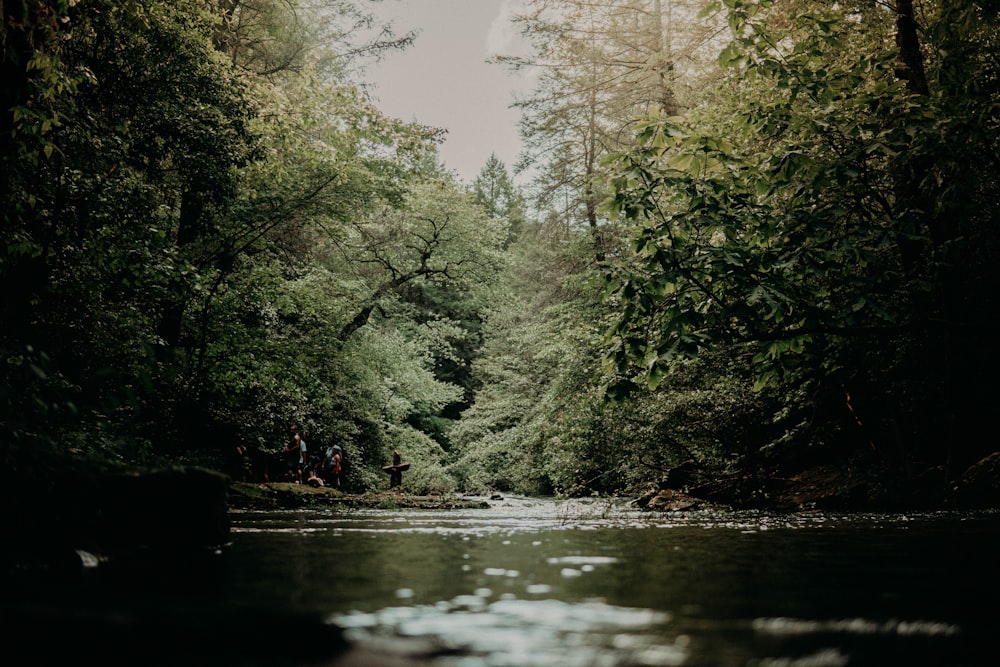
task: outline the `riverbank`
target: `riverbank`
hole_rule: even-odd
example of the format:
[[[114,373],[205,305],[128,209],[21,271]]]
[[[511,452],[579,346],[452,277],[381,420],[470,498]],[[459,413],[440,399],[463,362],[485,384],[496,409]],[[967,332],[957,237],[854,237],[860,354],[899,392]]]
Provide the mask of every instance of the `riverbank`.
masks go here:
[[[673,469],[657,484],[636,499],[636,504],[648,510],[677,511],[710,507],[735,510],[750,509],[775,512],[792,512],[818,510],[846,512],[957,510],[964,511],[1000,509],[1000,452],[995,452],[966,469],[954,480],[939,466],[911,467],[904,476],[898,470],[872,465],[853,465],[844,462],[824,463],[796,469],[775,469],[744,476],[735,476],[695,482],[684,468]]]
[[[313,487],[306,484],[282,483],[252,483],[234,482],[229,485],[228,506],[234,509],[255,509],[262,510],[328,506],[350,508],[394,509],[467,509],[488,508],[488,504],[479,500],[450,495],[413,495],[400,490],[371,491],[360,494],[350,494],[327,487]]]
[[[855,512],[890,511],[975,510],[1000,508],[1000,453],[994,453],[967,469],[957,480],[950,482],[941,468],[914,469],[907,479],[870,466],[856,466],[843,463],[826,463],[795,470],[772,470],[753,477],[733,477],[694,482],[682,471],[672,471],[662,480],[634,498],[635,505],[649,511],[680,511],[702,509],[790,512],[820,510]],[[231,482],[228,487],[229,508],[266,510],[324,506],[350,508],[395,509],[472,509],[490,507],[484,500],[452,495],[413,495],[399,489],[352,494],[329,488],[290,483],[253,483]]]

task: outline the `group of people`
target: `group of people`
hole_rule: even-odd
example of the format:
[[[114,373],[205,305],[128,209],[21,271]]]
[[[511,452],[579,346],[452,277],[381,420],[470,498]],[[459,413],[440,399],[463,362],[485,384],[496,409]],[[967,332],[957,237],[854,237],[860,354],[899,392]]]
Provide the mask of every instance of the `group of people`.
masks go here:
[[[283,458],[277,469],[273,469],[275,462],[259,451],[255,457],[244,443],[238,443],[235,449],[234,464],[234,476],[242,481],[284,481],[307,484],[316,487],[330,487],[339,489],[341,485],[340,475],[342,471],[343,451],[339,445],[328,445],[323,449],[310,450],[297,425],[291,425],[281,454]]]
[[[315,487],[328,486],[335,488],[340,488],[340,475],[342,468],[343,451],[339,445],[328,445],[323,451],[310,451],[305,440],[295,424],[290,429],[290,437],[285,443],[283,451],[285,455],[288,468],[288,481],[308,484]]]

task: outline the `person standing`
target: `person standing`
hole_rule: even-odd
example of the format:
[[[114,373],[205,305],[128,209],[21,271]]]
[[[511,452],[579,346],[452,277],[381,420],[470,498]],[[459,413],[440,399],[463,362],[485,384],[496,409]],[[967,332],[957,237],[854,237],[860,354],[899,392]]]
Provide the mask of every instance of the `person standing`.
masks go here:
[[[393,453],[392,465],[390,472],[390,489],[393,489],[401,487],[402,474],[401,467],[401,456],[397,448]]]
[[[298,479],[301,484],[302,482],[308,459],[307,445],[301,433],[297,434],[298,442],[299,455],[298,464]]]
[[[328,485],[334,488],[340,489],[340,475],[342,468],[342,448],[337,445],[327,446],[325,454],[325,469]]]
[[[290,481],[302,483],[303,470],[305,466],[305,457],[307,450],[306,444],[298,430],[297,425],[293,424],[290,427],[291,436],[286,442],[283,450],[288,467],[288,476]]]
[[[242,442],[238,442],[233,453],[233,462],[232,475],[234,479],[243,482],[248,482],[252,481],[252,474],[250,453],[246,445]]]
[[[295,481],[297,476],[296,472],[297,466],[298,449],[297,436],[296,434],[285,441],[282,451],[285,464],[285,480],[291,482]]]

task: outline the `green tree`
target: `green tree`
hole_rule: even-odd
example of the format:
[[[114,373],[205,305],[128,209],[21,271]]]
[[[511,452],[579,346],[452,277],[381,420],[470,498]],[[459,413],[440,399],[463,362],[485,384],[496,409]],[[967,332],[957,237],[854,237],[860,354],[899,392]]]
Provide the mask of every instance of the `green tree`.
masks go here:
[[[726,1],[735,40],[719,57],[730,68],[733,95],[723,107],[692,113],[686,122],[656,117],[640,127],[635,147],[619,160],[613,180],[613,210],[632,222],[633,262],[609,273],[610,294],[622,313],[612,332],[611,355],[626,380],[611,390],[616,395],[637,378],[653,388],[675,371],[676,360],[714,350],[739,358],[752,353],[759,386],[772,386],[785,393],[784,435],[762,438],[754,449],[787,442],[801,449],[825,443],[843,453],[872,452],[905,475],[914,461],[963,467],[984,453],[971,436],[983,403],[974,388],[992,371],[979,354],[994,300],[982,287],[997,283],[988,258],[996,249],[994,193],[997,183],[991,170],[969,168],[972,155],[996,153],[983,110],[995,101],[996,77],[990,49],[997,36],[995,17],[975,4],[921,3],[924,43],[915,43],[917,16],[908,2],[888,10],[863,3],[838,9],[805,2],[792,6]],[[894,36],[899,49],[886,49]]]
[[[20,128],[14,135],[20,164],[7,173],[3,245],[11,262],[4,266],[4,278],[18,281],[22,296],[5,301],[6,347],[15,355],[27,345],[52,361],[45,376],[63,381],[64,397],[80,409],[107,411],[139,389],[133,378],[151,378],[155,370],[147,350],[159,342],[177,342],[172,314],[185,297],[185,279],[194,258],[208,254],[215,217],[229,205],[235,190],[234,171],[252,159],[256,145],[247,125],[253,110],[243,87],[214,55],[208,36],[213,19],[192,7],[153,3],[93,3],[74,4],[65,14],[61,39],[48,55],[44,69],[51,85],[31,89],[13,115]],[[55,421],[34,410],[25,413],[48,425]]]
[[[302,71],[307,66],[319,67],[327,76],[340,80],[363,69],[365,62],[371,58],[380,58],[388,51],[405,48],[411,45],[416,33],[396,35],[390,25],[381,24],[364,3],[354,0],[327,0],[318,4],[302,0],[216,0],[210,3],[221,19],[214,37],[217,48],[241,68],[268,79],[283,73]]]
[[[491,278],[499,266],[501,245],[507,235],[507,221],[489,219],[469,196],[446,179],[413,184],[402,209],[386,204],[352,221],[350,233],[341,239],[333,239],[333,250],[340,261],[350,265],[361,287],[354,315],[342,328],[339,337],[344,341],[365,324],[376,310],[384,310],[387,297],[399,296],[401,289],[412,284],[428,283],[470,289]]]
[[[565,493],[618,492],[635,486],[650,469],[639,461],[652,459],[647,449],[657,446],[658,430],[643,426],[641,415],[657,414],[649,403],[610,407],[603,404],[602,328],[610,325],[611,309],[600,301],[594,261],[621,254],[617,239],[620,230],[598,210],[606,191],[604,157],[630,140],[625,130],[634,116],[652,108],[678,112],[681,89],[686,103],[693,103],[689,81],[695,73],[705,77],[711,68],[698,68],[706,35],[689,19],[682,31],[676,18],[694,18],[677,3],[642,2],[626,3],[533,2],[518,22],[535,49],[528,57],[498,59],[509,66],[542,71],[539,87],[520,105],[528,158],[536,161],[540,176],[532,182],[543,219],[528,223],[510,246],[510,263],[496,289],[495,302],[487,317],[483,353],[474,366],[480,389],[453,435],[458,455],[452,467],[464,486],[482,491],[491,488],[529,493]]]
[[[506,220],[510,227],[510,237],[516,237],[525,220],[525,198],[511,177],[506,165],[492,153],[472,184],[472,190],[476,203],[483,207],[490,218]]]
[[[347,384],[335,364],[313,364],[323,346],[336,343],[337,324],[295,329],[305,308],[295,298],[300,279],[315,273],[317,239],[340,235],[345,222],[375,201],[402,201],[402,181],[433,152],[438,131],[385,118],[344,75],[352,63],[403,42],[354,35],[349,27],[361,25],[353,2],[325,7],[323,26],[290,22],[292,4],[232,3],[228,14],[204,3],[118,3],[94,2],[30,6],[40,12],[5,22],[5,68],[21,72],[5,150],[1,275],[6,289],[2,309],[4,440],[53,440],[140,460],[148,454],[210,455],[236,437],[260,439],[272,447],[292,417],[313,416],[310,426],[352,422],[329,407]],[[345,48],[338,59],[321,53],[320,42]],[[297,329],[304,345],[282,346]],[[318,367],[322,381],[306,381]],[[325,301],[326,314],[341,312]]]
[[[607,194],[603,159],[629,142],[628,129],[633,119],[653,108],[676,114],[684,103],[677,96],[678,74],[702,69],[703,47],[710,35],[695,24],[687,3],[640,0],[629,2],[578,2],[574,0],[534,0],[516,20],[532,47],[530,55],[522,57],[501,57],[496,60],[516,70],[537,72],[538,84],[530,95],[514,104],[521,112],[521,134],[526,149],[519,168],[530,162],[538,174],[533,183],[537,209],[551,211],[562,217],[566,225],[585,225],[594,236],[596,260],[602,260],[609,240],[602,238],[600,204]],[[689,27],[679,31],[678,24]]]

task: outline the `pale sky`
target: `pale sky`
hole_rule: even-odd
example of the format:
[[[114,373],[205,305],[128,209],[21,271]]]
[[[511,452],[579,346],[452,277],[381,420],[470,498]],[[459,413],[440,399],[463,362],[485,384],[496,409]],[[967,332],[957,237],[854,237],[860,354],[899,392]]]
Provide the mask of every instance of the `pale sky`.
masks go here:
[[[406,50],[388,54],[383,61],[370,67],[364,79],[376,85],[371,91],[380,110],[391,116],[449,130],[439,151],[442,161],[464,181],[472,182],[493,152],[512,171],[520,149],[517,111],[509,108],[517,90],[523,90],[527,84],[508,72],[504,67],[486,63],[489,57],[498,53],[510,54],[517,46],[516,30],[507,19],[521,0],[385,0],[377,11],[381,16],[392,19],[397,35],[412,29],[420,31],[414,44]]]

